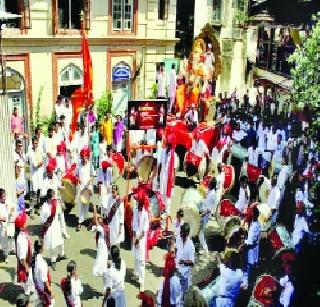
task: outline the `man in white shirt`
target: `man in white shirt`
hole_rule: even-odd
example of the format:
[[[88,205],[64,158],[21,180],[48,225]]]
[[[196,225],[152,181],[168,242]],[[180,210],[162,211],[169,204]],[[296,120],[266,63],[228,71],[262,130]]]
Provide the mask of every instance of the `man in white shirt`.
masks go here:
[[[67,134],[69,134],[70,128],[70,127],[72,120],[73,115],[72,106],[69,98],[66,98],[65,101],[65,107],[64,111],[65,119],[65,125]]]
[[[288,160],[284,158],[282,162],[282,167],[278,176],[277,183],[277,185],[281,192],[281,196],[283,195],[284,191],[285,184],[287,181],[289,177],[290,173],[290,169],[288,165]]]
[[[280,190],[277,186],[277,179],[275,178],[274,177],[271,181],[271,188],[268,196],[267,203],[267,204],[272,211],[272,220],[274,224],[276,221],[277,215],[278,209],[279,211],[280,199],[281,195]]]
[[[90,156],[90,152],[88,148],[83,148],[80,152],[80,156],[81,162],[76,171],[76,175],[79,180],[79,183],[77,189],[77,195],[76,199],[79,204],[79,220],[78,225],[76,231],[80,231],[81,226],[84,221],[87,217],[89,210],[89,204],[93,191],[92,181],[93,171],[89,160]],[[84,194],[84,197],[81,197],[81,194]]]
[[[58,142],[56,137],[54,135],[54,130],[52,126],[49,126],[48,131],[48,137],[45,138],[44,143],[44,153],[46,154],[47,158],[47,159],[56,157],[57,149]]]
[[[242,130],[240,129],[240,125],[241,124],[237,123],[236,128],[233,132],[232,135],[232,140],[236,143],[240,143],[240,141],[242,141],[247,134]]]
[[[181,227],[180,234],[180,238],[176,238],[176,265],[180,274],[180,278],[181,290],[182,294],[181,296],[183,302],[185,293],[192,284],[192,274],[191,269],[194,264],[195,256],[195,249],[194,245],[192,241],[189,237],[190,230],[190,226],[188,223],[184,223]]]
[[[195,110],[195,106],[193,103],[191,106],[191,109],[186,113],[185,118],[187,125],[190,125],[196,127],[198,124],[198,112],[199,111]]]
[[[206,157],[209,156],[209,151],[206,144],[205,144],[204,140],[200,138],[200,135],[197,131],[194,135],[193,146],[192,144],[191,152],[192,152],[196,155],[201,158],[200,164],[199,165],[198,172],[200,180],[202,179],[205,173],[206,169],[206,164],[207,166],[206,160],[207,162]]]
[[[31,240],[25,228],[26,220],[26,214],[22,213],[16,217],[15,224],[17,236],[16,239],[16,254],[18,263],[17,268],[17,281],[23,283],[24,290],[25,294],[30,295],[30,293],[35,291],[33,279],[33,274],[31,265],[32,263],[32,245]]]
[[[208,248],[204,235],[205,230],[212,213],[215,213],[216,207],[216,180],[214,177],[209,183],[207,197],[203,200],[202,204],[201,213],[201,222],[199,238],[202,248],[205,253],[208,253]]]
[[[218,282],[218,288],[216,300],[216,306],[218,307],[235,306],[237,298],[240,292],[240,287],[243,280],[243,273],[241,269],[239,269],[239,256],[236,252],[232,252],[230,256],[230,260],[228,264],[220,264],[219,268],[220,272],[220,278]]]
[[[134,210],[133,219],[133,250],[135,262],[134,274],[137,278],[140,285],[140,292],[144,292],[145,269],[146,255],[146,248],[147,232],[149,228],[149,223],[148,214],[144,207],[144,203],[139,200],[137,205],[137,209]]]
[[[62,95],[58,95],[55,106],[55,110],[56,118],[57,122],[59,120],[61,115],[64,114],[64,108],[65,110],[64,104],[62,100],[63,99]]]

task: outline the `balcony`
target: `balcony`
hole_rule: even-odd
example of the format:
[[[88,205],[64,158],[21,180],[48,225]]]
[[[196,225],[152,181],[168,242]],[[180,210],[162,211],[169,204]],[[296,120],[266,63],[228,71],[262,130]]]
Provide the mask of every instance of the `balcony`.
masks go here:
[[[274,27],[259,27],[258,30],[257,55],[256,66],[260,68],[274,73],[280,75],[290,78],[290,70],[294,65],[288,62],[289,57],[294,53],[296,46],[300,42],[297,36],[292,34],[298,32],[293,29]]]

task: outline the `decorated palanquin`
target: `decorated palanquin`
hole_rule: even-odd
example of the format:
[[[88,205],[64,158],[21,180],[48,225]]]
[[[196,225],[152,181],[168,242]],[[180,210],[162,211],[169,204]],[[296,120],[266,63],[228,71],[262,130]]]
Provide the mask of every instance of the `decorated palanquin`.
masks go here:
[[[269,275],[261,275],[261,276],[257,278],[253,291],[251,298],[249,302],[248,306],[252,306],[271,307],[276,305],[277,298],[277,294],[279,290],[279,286],[277,280],[273,277]]]
[[[133,238],[132,222],[133,220],[133,213],[137,202],[143,202],[145,208],[149,216],[149,230],[147,236],[147,247],[150,249],[157,244],[159,240],[165,236],[168,229],[168,219],[163,216],[163,212],[165,211],[165,204],[160,193],[152,189],[151,182],[152,180],[147,180],[147,178],[152,179],[153,174],[152,169],[154,163],[149,161],[156,160],[151,156],[145,156],[140,160],[138,168],[138,185],[132,189],[132,192],[124,199],[125,213],[124,219],[126,228],[128,231],[130,238]]]

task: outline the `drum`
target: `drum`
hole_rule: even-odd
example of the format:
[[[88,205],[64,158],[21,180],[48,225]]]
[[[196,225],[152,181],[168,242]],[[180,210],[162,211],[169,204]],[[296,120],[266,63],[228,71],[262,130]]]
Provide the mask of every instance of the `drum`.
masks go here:
[[[230,234],[234,231],[236,227],[240,226],[241,222],[240,217],[240,213],[237,208],[234,207],[234,206],[229,199],[223,199],[217,207],[216,214],[216,219],[220,227],[221,232],[225,235],[226,235],[226,233]]]
[[[222,167],[223,173],[224,171],[225,177],[224,188],[225,192],[229,191],[233,186],[234,184],[235,174],[234,167],[230,165],[223,165]]]
[[[231,154],[232,156],[237,158],[243,161],[245,157],[247,157],[248,154],[247,149],[243,147],[239,144],[233,144],[231,147]]]
[[[80,202],[86,205],[89,205],[91,196],[91,193],[89,189],[85,188],[80,192]]]
[[[150,156],[145,156],[141,158],[138,164],[138,173],[139,179],[141,182],[146,183],[148,182],[152,174],[154,166],[155,166],[156,160],[154,157]]]
[[[181,199],[181,203],[180,205],[182,209],[189,208],[191,208],[195,210],[195,211],[199,211],[199,209],[198,209],[203,199],[201,195],[197,189],[193,188],[187,188],[183,193]]]
[[[253,306],[268,307],[274,306],[276,302],[274,302],[274,298],[276,297],[275,293],[277,292],[278,288],[278,283],[276,279],[270,275],[263,275],[259,277],[258,277],[255,284],[248,306],[253,307]]]
[[[232,235],[240,230],[241,221],[240,217],[236,216],[234,216],[226,219],[224,230],[224,233],[226,241],[228,241]]]
[[[61,182],[62,182],[62,188],[59,189],[61,198],[64,202],[65,203],[70,204],[74,204],[76,196],[76,184],[75,184],[68,178],[63,178]]]

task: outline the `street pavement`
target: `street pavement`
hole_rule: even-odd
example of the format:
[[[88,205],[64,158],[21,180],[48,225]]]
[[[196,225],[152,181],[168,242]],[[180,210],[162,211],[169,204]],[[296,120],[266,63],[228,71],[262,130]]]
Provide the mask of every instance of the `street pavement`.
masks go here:
[[[95,237],[93,233],[82,227],[80,232],[76,232],[75,228],[77,220],[76,218],[78,207],[76,206],[66,218],[69,234],[72,238],[65,241],[65,251],[68,258],[57,263],[56,270],[52,272],[52,281],[56,304],[55,306],[65,306],[64,299],[60,287],[61,278],[66,276],[66,265],[71,260],[75,260],[77,264],[77,268],[84,290],[82,297],[83,306],[99,306],[103,300],[102,291],[103,289],[102,278],[93,276],[92,273],[93,265],[96,254]],[[22,292],[22,288],[15,282],[16,278],[16,257],[12,254],[9,258],[9,263],[0,262],[0,306],[3,307],[13,305],[18,294]],[[150,252],[150,260],[146,267],[146,273],[145,290],[147,294],[156,293],[163,278],[162,274],[164,262],[163,257],[167,250],[155,246]],[[141,302],[137,297],[139,291],[137,282],[130,280],[133,275],[134,263],[133,253],[130,249],[130,246],[121,246],[121,256],[125,261],[127,268],[125,288],[126,288],[127,307],[139,306]],[[208,264],[211,259],[210,254],[202,257],[199,265],[194,268],[195,282],[199,280],[208,273]],[[171,207],[171,215],[174,220],[175,214],[180,205],[183,189],[176,185]],[[34,241],[39,233],[40,229],[40,219],[36,214],[33,220],[28,218],[28,229],[32,236]],[[118,183],[120,188],[120,194],[124,196],[126,185],[126,181],[121,178]],[[97,203],[98,199],[97,195],[93,195],[93,202]],[[130,186],[136,185],[136,180],[130,180]],[[183,176],[183,173],[178,173],[177,176]]]

